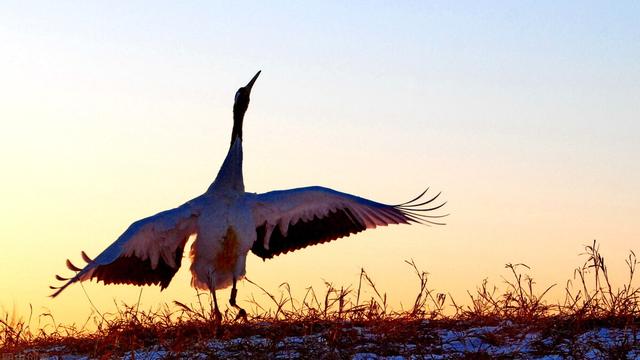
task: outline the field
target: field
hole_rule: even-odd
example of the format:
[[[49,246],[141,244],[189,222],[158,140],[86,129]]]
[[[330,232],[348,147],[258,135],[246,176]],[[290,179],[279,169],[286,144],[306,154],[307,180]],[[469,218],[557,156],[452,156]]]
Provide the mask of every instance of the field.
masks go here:
[[[564,301],[553,304],[544,298],[550,288],[537,289],[526,264],[506,264],[508,276],[500,287],[484,282],[470,293],[465,305],[461,305],[449,296],[429,289],[427,275],[411,261],[407,262],[421,287],[412,307],[401,312],[389,310],[386,294],[376,288],[374,281],[362,270],[358,284],[353,287],[338,287],[328,282],[322,292],[309,288],[303,299],[293,299],[286,283],[279,294],[274,295],[259,287],[271,300],[270,304],[253,303],[248,321],[236,320],[234,311],[227,311],[221,320],[211,317],[208,294],[202,294],[196,304],[168,303],[154,311],[139,311],[137,304],[120,306],[116,314],[93,314],[86,322],[95,322],[97,330],[88,331],[86,324],[80,327],[57,324],[52,314],[39,314],[40,319],[48,319],[51,325],[43,328],[30,328],[31,319],[19,320],[6,313],[0,321],[0,352],[2,359],[57,358],[73,359],[94,358],[158,359],[165,358],[219,358],[294,359],[298,358],[341,359],[445,359],[454,358],[631,359],[640,358],[640,290],[635,284],[634,278],[638,261],[632,251],[625,260],[629,274],[627,283],[614,285],[610,282],[605,260],[595,243],[585,247],[583,264],[576,268],[574,278],[566,284]],[[369,298],[360,297],[365,288],[375,295]]]

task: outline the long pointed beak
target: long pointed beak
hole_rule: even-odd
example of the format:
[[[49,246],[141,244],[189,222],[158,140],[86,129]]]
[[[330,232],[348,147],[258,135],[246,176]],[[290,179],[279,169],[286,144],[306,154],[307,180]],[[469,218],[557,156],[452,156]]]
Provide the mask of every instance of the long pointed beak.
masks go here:
[[[261,72],[261,70],[255,74],[255,75],[245,87],[246,88],[250,91],[253,85],[257,79]]]

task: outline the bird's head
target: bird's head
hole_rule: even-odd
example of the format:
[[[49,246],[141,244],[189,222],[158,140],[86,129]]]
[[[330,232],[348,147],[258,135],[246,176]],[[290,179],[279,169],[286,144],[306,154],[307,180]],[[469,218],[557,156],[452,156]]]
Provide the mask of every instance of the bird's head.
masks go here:
[[[262,71],[258,71],[255,75],[249,82],[247,85],[238,89],[235,95],[234,106],[233,108],[234,114],[243,115],[246,111],[248,107],[250,100],[250,95],[253,84],[254,84],[261,72]]]

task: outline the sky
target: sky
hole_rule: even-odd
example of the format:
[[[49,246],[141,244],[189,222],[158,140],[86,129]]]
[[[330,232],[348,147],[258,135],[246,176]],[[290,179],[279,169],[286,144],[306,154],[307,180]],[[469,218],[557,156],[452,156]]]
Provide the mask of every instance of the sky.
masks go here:
[[[396,309],[410,304],[420,285],[403,260],[412,259],[429,274],[429,287],[452,295],[460,304],[484,278],[500,286],[506,263],[526,263],[541,289],[555,283],[561,286],[549,299],[560,299],[565,282],[582,262],[583,246],[597,239],[619,286],[626,278],[624,262],[629,250],[640,251],[640,34],[638,2],[466,1],[454,2],[268,2],[42,2],[4,1],[0,6],[0,159],[2,166],[0,181],[0,311],[27,316],[30,303],[36,314],[51,310],[58,322],[82,323],[92,310],[80,286],[72,286],[55,300],[48,298],[55,274],[66,274],[65,258],[80,264],[80,249],[93,257],[117,238],[133,221],[179,205],[204,192],[214,178],[228,148],[234,92],[260,70],[244,125],[244,172],[247,191],[259,192],[318,184],[390,204],[409,200],[429,186],[448,200],[446,227],[390,226],[265,261],[249,254],[247,277],[276,293],[281,282],[289,282],[296,294],[311,286],[322,287],[324,279],[339,285],[356,285],[361,267],[365,268]],[[175,300],[194,303],[196,293],[189,286],[188,266],[183,266],[167,290],[143,288],[142,305],[148,307]],[[137,302],[139,288],[86,283],[85,289],[101,312],[112,311],[114,301]],[[239,304],[261,292],[245,281],[239,285]]]

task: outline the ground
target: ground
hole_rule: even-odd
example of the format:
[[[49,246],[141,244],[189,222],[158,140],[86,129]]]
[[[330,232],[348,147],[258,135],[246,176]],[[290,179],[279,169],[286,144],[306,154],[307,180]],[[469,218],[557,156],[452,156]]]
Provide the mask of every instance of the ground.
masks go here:
[[[25,359],[34,358],[36,354],[45,359],[84,359],[101,357],[131,359],[207,359],[211,358],[230,359],[388,359],[456,359],[460,358],[503,359],[521,358],[530,359],[640,359],[640,334],[637,328],[624,327],[603,327],[596,323],[588,324],[588,328],[576,329],[570,322],[547,321],[543,324],[522,324],[506,321],[493,325],[478,325],[463,321],[452,321],[396,319],[367,322],[335,321],[322,321],[311,323],[297,322],[260,322],[243,325],[238,324],[222,325],[219,333],[212,328],[211,338],[184,335],[185,339],[145,339],[147,343],[121,352],[112,348],[103,353],[94,346],[79,352],[78,346],[48,345],[25,349],[19,352]],[[206,334],[206,328],[198,329]]]
[[[628,282],[619,286],[611,285],[604,260],[595,243],[585,248],[587,259],[575,272],[579,290],[565,288],[566,298],[559,302],[549,302],[544,298],[549,289],[537,290],[525,264],[506,264],[509,275],[501,290],[485,281],[472,292],[464,305],[427,287],[427,272],[420,271],[414,262],[408,262],[419,281],[420,289],[411,308],[397,312],[388,309],[387,294],[379,290],[363,269],[357,287],[335,287],[329,282],[321,293],[310,287],[303,299],[294,299],[287,284],[281,285],[276,295],[251,282],[271,300],[270,304],[255,303],[247,321],[237,321],[235,309],[227,310],[221,320],[200,298],[193,304],[174,303],[161,305],[157,310],[139,310],[139,305],[121,305],[117,312],[109,315],[96,312],[89,320],[98,327],[93,330],[55,324],[47,330],[30,329],[28,323],[6,314],[0,318],[0,359],[109,359],[113,358],[134,359],[248,359],[495,359],[640,359],[640,289],[633,283],[638,262],[633,251],[625,261],[629,270]],[[360,298],[365,288],[374,296],[368,299]]]

